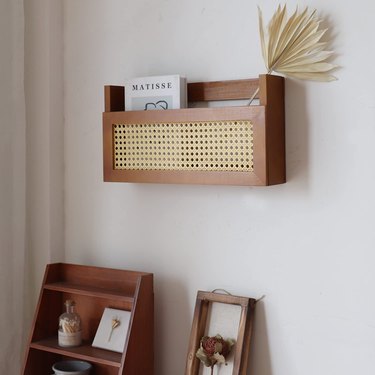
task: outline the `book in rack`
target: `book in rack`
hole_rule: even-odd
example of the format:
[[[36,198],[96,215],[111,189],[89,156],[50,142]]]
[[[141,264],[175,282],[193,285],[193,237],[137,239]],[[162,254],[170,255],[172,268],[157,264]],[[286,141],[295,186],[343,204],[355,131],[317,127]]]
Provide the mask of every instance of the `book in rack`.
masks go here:
[[[125,80],[125,109],[128,111],[157,110],[161,110],[185,108],[187,105],[187,87],[186,78],[178,75],[167,75],[163,76],[141,77]]]

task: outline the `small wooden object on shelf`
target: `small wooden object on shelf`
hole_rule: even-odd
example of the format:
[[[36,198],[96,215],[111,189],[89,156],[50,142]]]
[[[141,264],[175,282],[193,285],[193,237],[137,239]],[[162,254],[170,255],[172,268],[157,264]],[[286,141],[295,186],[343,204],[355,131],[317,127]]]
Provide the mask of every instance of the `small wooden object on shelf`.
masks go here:
[[[199,102],[249,99],[259,86],[259,105],[214,107],[151,111],[124,111],[124,86],[105,86],[105,111],[103,115],[103,147],[104,181],[121,182],[175,183],[196,184],[212,184],[262,186],[285,183],[285,125],[284,102],[284,78],[279,76],[263,75],[256,79],[210,82],[188,83],[188,103]]]
[[[60,263],[47,265],[33,324],[30,340],[28,345],[22,375],[32,375],[51,374],[53,364],[61,360],[72,359],[88,361],[93,365],[93,374],[98,375],[152,375],[154,354],[153,347],[153,305],[153,275],[148,273]],[[91,345],[103,313],[106,307],[130,311],[131,315],[127,336],[123,353],[117,353],[112,351],[95,348]],[[59,347],[57,338],[58,320],[60,315],[64,308],[64,302],[69,299],[73,299],[76,303],[77,309],[82,321],[82,334],[83,342],[81,346],[69,348]]]

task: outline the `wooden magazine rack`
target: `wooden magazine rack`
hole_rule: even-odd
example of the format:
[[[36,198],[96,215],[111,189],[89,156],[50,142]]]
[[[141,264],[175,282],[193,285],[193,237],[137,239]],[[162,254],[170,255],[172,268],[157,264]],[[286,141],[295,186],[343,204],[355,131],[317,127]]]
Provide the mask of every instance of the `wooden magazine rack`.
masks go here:
[[[261,74],[258,79],[192,83],[188,84],[188,103],[199,102],[249,99],[259,87],[259,105],[245,106],[235,106],[148,111],[124,111],[124,86],[105,86],[105,110],[103,118],[104,181],[122,182],[209,184],[263,186],[284,183],[286,179],[285,174],[285,125],[284,102],[284,77]]]

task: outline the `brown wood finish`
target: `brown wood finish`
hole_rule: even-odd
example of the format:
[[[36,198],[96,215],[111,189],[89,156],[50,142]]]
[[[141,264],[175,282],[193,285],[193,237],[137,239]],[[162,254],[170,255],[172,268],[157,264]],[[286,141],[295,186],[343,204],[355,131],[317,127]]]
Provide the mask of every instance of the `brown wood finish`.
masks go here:
[[[264,80],[260,80],[260,102],[265,108],[265,129],[266,135],[265,139],[266,143],[265,144],[267,155],[266,160],[267,164],[266,168],[267,180],[269,185],[279,184],[286,181],[285,141],[285,123],[284,86],[284,79],[271,81],[268,79]]]
[[[93,364],[95,375],[137,375],[137,369],[141,368],[144,375],[153,375],[153,275],[148,273],[60,263],[56,263],[47,266],[36,310],[29,342],[25,358],[22,375],[31,375],[50,374],[53,363],[65,359],[76,359],[85,360]],[[94,337],[105,307],[131,311],[131,319],[123,354],[91,347]],[[57,336],[58,318],[64,310],[64,302],[68,299],[73,299],[76,303],[76,309],[82,320],[82,330],[83,344],[75,348],[63,348],[58,345]],[[150,353],[145,358],[144,352]]]
[[[245,100],[251,98],[252,96],[257,90],[259,86],[259,79],[248,79],[224,81],[202,82],[187,83],[188,98],[188,102],[215,101],[238,100]],[[126,110],[124,102],[125,90],[124,86],[118,86],[108,85],[104,87],[105,108],[105,112],[109,112],[122,111]],[[257,94],[253,99],[258,99],[260,94]]]
[[[124,111],[125,109],[125,90],[123,86],[105,86],[104,90],[105,104],[105,111],[107,112]]]
[[[245,107],[203,108],[162,111],[133,111],[125,112],[103,113],[104,133],[104,181],[133,182],[166,183],[205,184],[224,184],[247,185],[264,185],[266,181],[266,157],[264,143],[264,108],[257,106]],[[231,120],[245,120],[249,119],[253,122],[254,138],[254,172],[250,173],[239,172],[181,171],[155,171],[117,170],[113,168],[113,164],[112,123],[169,122],[181,121],[182,118],[185,122],[198,121]]]
[[[195,355],[200,345],[200,340],[204,335],[207,322],[208,313],[209,305],[209,301],[197,297],[194,314],[189,345],[188,357],[187,359],[185,375],[199,374],[200,361],[196,357]]]
[[[153,282],[151,274],[149,277],[145,276],[142,283],[138,284],[135,294],[135,301],[133,309],[134,313],[131,318],[130,325],[131,331],[142,332],[142,335],[129,335],[125,347],[126,356],[123,357],[122,362],[122,370],[124,374],[128,375],[149,374],[153,373],[154,354],[153,350],[148,350],[144,342],[148,341],[153,344],[154,340],[154,335],[153,322],[147,317],[154,314],[154,300],[150,298],[146,299]],[[135,358],[140,357],[140,349],[142,352],[142,358],[137,361],[132,360]],[[143,303],[138,302],[143,300]]]
[[[285,183],[285,137],[284,92],[284,78],[278,76],[262,75],[257,79],[246,80],[192,83],[188,84],[189,101],[222,100],[240,99],[249,98],[259,85],[259,93],[260,105],[237,107],[205,108],[196,108],[160,111],[130,111],[112,110],[121,107],[117,104],[111,105],[123,101],[123,91],[116,86],[106,86],[105,109],[103,116],[103,159],[104,181],[123,182],[207,184],[262,186]],[[224,121],[249,120],[253,123],[254,137],[253,154],[254,170],[250,172],[194,171],[120,170],[114,169],[113,160],[113,124],[117,123],[126,124],[169,122],[214,121]]]
[[[222,81],[208,82],[188,83],[188,102],[211,101],[240,100],[251,98],[254,93],[258,88],[259,84],[259,79],[245,79],[241,80]],[[255,98],[259,97],[257,94]]]
[[[185,372],[185,375],[198,375],[201,364],[199,360],[195,355],[199,347],[201,338],[205,335],[208,316],[209,304],[213,302],[232,304],[241,306],[241,313],[238,334],[234,348],[234,361],[232,375],[246,375],[248,365],[248,361],[251,337],[252,326],[255,304],[255,299],[250,298],[199,291],[197,295],[196,303],[191,332]]]

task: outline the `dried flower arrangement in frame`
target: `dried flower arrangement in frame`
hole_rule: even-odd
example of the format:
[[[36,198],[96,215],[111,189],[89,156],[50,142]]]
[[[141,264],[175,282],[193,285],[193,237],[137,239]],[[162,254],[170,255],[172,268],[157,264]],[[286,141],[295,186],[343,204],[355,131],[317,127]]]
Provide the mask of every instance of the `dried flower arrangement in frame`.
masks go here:
[[[247,370],[253,317],[255,304],[255,299],[211,292],[198,291],[197,296],[190,338],[185,375],[198,375],[201,369],[207,368],[207,373],[214,374],[214,367],[225,366],[227,362],[231,362],[228,367],[231,375],[245,375]],[[238,310],[238,316],[233,319],[228,315],[228,319],[223,318],[224,326],[211,321],[211,316],[216,305],[222,305],[224,308],[228,307],[229,314]],[[227,321],[235,321],[236,331],[234,337],[227,337],[225,323]],[[209,332],[218,329],[222,330],[211,335]]]
[[[207,367],[210,367],[211,371],[211,375],[215,374],[214,373],[214,369],[215,365],[226,364],[227,357],[231,352],[232,347],[235,343],[235,339],[224,339],[221,335],[217,334],[216,336],[211,337],[207,336],[203,336],[200,342],[200,346],[196,353],[196,357]]]
[[[123,352],[126,339],[128,332],[131,313],[130,311],[121,310],[109,308],[105,308],[94,339],[92,345],[94,347],[96,347],[122,353]]]

